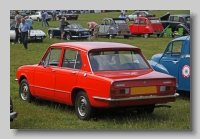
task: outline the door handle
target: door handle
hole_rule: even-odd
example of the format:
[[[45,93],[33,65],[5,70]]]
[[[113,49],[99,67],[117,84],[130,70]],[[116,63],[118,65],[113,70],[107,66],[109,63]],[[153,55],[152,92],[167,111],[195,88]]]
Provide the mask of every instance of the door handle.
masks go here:
[[[71,72],[71,74],[76,74],[76,72]]]
[[[55,72],[57,70],[52,70],[52,72]]]
[[[174,64],[179,63],[177,62],[179,61],[176,60],[172,61]]]

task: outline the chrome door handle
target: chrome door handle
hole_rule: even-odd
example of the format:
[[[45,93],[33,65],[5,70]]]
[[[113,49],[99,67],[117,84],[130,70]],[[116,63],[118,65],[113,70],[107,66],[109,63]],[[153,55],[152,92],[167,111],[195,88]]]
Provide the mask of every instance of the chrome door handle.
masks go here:
[[[175,64],[179,62],[177,61],[171,61]]]
[[[76,72],[71,72],[71,74],[76,74]]]
[[[52,70],[52,72],[55,72],[57,70]]]

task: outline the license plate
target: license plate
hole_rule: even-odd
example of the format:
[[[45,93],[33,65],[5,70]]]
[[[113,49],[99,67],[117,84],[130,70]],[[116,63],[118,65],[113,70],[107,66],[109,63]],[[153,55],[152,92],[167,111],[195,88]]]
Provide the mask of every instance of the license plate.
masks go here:
[[[131,93],[132,95],[137,94],[145,94],[156,93],[157,91],[156,86],[149,86],[145,87],[135,87],[131,88]]]
[[[126,31],[122,31],[121,34],[126,34],[127,32]]]
[[[40,37],[36,37],[36,39],[43,39]]]

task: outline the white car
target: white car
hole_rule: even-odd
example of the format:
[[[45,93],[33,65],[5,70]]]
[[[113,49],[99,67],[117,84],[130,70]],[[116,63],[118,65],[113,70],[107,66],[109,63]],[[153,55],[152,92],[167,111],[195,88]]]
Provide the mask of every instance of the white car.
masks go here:
[[[39,12],[35,12],[35,14],[28,16],[33,20],[41,21],[42,17],[41,16],[41,11],[37,11]],[[48,20],[50,21],[52,19],[52,15],[48,14]]]
[[[41,30],[35,29],[31,29],[30,36],[28,37],[28,41],[32,41],[43,42],[43,38],[44,40],[46,38],[46,34]],[[10,40],[12,40],[12,42],[15,38],[15,24],[12,24],[10,27]],[[20,37],[18,40],[19,44],[20,42]]]
[[[139,16],[151,17],[155,17],[155,15],[153,14],[151,14],[146,11],[136,11],[126,17],[126,20],[129,21],[134,21],[138,16],[141,17]]]

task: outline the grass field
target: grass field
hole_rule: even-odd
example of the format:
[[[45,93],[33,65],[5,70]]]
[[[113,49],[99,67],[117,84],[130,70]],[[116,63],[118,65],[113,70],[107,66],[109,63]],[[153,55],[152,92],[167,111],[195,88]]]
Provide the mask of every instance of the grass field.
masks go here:
[[[74,107],[48,101],[37,99],[31,103],[24,102],[19,99],[18,90],[19,86],[15,80],[15,73],[18,67],[22,65],[29,64],[35,64],[39,62],[45,51],[51,44],[61,42],[61,40],[55,38],[50,40],[48,37],[44,39],[43,43],[28,43],[28,50],[24,50],[23,46],[21,44],[17,44],[13,45],[10,42],[10,96],[12,97],[14,105],[14,110],[19,113],[18,117],[12,122],[10,124],[10,129],[54,129],[79,130],[83,130],[87,129],[92,130],[141,130],[153,130],[191,130],[191,122],[190,99],[184,95],[179,96],[175,103],[168,103],[172,106],[170,109],[166,108],[156,108],[152,115],[139,115],[130,111],[113,111],[103,110],[98,112],[98,117],[89,121],[83,121],[79,120],[75,114]],[[116,42],[134,45],[140,48],[147,59],[150,59],[152,55],[163,52],[166,46],[173,38],[167,37],[158,38],[155,34],[155,37],[153,34],[150,38],[146,38],[133,36],[128,39],[125,39],[121,36],[116,37],[113,39],[109,39],[105,37],[100,37],[98,41],[103,41]],[[80,14],[78,20],[69,20],[69,22],[76,22],[80,23],[83,27],[87,27],[86,23],[89,21],[94,21],[101,24],[102,19],[106,17],[118,17],[120,13],[118,12],[108,12],[106,13],[100,13]],[[153,14],[159,17],[168,12],[172,14],[190,13],[190,11],[183,11],[177,10],[171,11],[158,10],[160,11],[148,11]],[[49,27],[41,27],[41,22],[34,21],[33,28],[43,30],[46,34]],[[49,21],[50,27],[59,27],[59,21]],[[126,14],[130,14],[134,11],[127,11]],[[129,21],[128,24],[129,24],[134,21]]]

